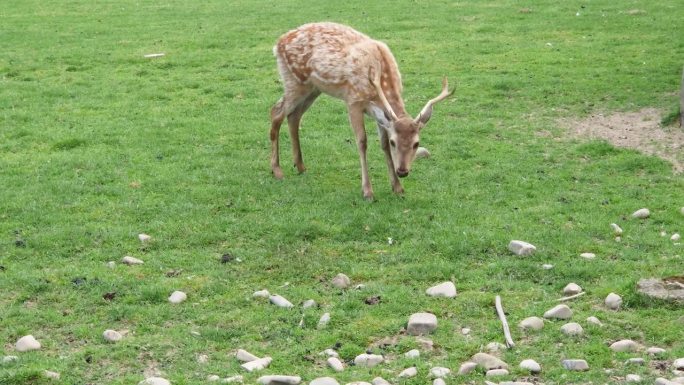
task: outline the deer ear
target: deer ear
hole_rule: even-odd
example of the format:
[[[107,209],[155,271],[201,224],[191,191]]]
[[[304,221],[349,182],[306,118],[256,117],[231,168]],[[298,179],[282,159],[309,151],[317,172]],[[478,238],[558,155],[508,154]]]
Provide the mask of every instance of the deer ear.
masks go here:
[[[389,127],[391,120],[391,118],[387,112],[383,109],[377,106],[371,105],[368,110],[370,114],[377,122],[379,124],[384,127]]]

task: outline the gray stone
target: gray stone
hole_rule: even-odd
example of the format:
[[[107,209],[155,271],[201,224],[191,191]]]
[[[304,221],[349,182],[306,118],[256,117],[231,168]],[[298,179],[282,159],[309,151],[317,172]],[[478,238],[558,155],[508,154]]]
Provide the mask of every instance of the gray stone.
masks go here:
[[[574,283],[570,283],[564,287],[563,292],[564,295],[568,296],[578,294],[582,292],[583,291],[581,287],[575,283],[573,282]]]
[[[120,341],[123,337],[124,336],[120,333],[114,330],[108,330],[110,329],[103,331],[103,337],[106,341],[111,342],[116,342]]]
[[[626,361],[626,364],[633,365],[641,365],[639,366],[645,365],[645,361],[644,359],[640,357],[635,357],[637,358],[631,358]]]
[[[264,357],[259,359],[248,362],[245,363],[241,365],[241,367],[249,372],[258,371],[258,370],[262,370],[269,366],[273,358],[269,357]]]
[[[375,377],[372,381],[372,385],[391,385],[391,383],[381,377]]]
[[[490,342],[485,346],[485,350],[489,352],[490,353],[495,353],[505,351],[507,350],[507,346],[501,343],[497,342]]]
[[[444,367],[434,367],[430,369],[430,374],[432,377],[441,378],[448,376],[451,372],[452,371],[448,368]]]
[[[302,308],[305,309],[311,308],[316,306],[316,303],[313,299],[309,299],[302,304]]]
[[[344,370],[344,366],[340,359],[336,357],[329,357],[327,360],[328,365],[335,371],[337,372],[341,372]]]
[[[339,382],[335,379],[331,377],[319,377],[309,382],[309,385],[339,385]]]
[[[532,359],[527,359],[522,361],[519,365],[520,368],[524,370],[530,371],[532,373],[537,373],[541,372],[541,367],[539,363]]]
[[[268,290],[265,289],[254,292],[253,295],[252,293],[253,298],[269,298],[270,296],[270,294]]]
[[[646,208],[642,208],[634,212],[632,215],[633,218],[642,219],[646,219],[646,218],[650,217],[650,210]]]
[[[544,313],[544,318],[551,319],[560,319],[565,320],[571,318],[573,313],[571,309],[567,305],[561,304],[551,309]]]
[[[44,376],[49,379],[55,380],[59,380],[60,378],[60,373],[52,371],[46,370],[44,370],[43,373]]]
[[[122,259],[122,263],[126,264],[127,265],[137,265],[145,263],[142,260],[135,258],[131,256],[124,256]]]
[[[604,302],[605,302],[606,307],[612,310],[619,310],[621,306],[622,302],[622,298],[618,295],[614,293],[610,293],[606,298]]]
[[[676,385],[678,384],[674,382],[664,378],[656,378],[655,383],[655,385]]]
[[[484,353],[476,353],[470,360],[486,370],[497,369],[508,369],[508,365],[503,361],[498,358],[488,354]]]
[[[169,302],[173,304],[179,304],[183,302],[187,299],[187,294],[181,291],[174,291],[170,296],[168,299]]]
[[[457,293],[456,288],[454,282],[448,281],[432,287],[431,287],[426,290],[426,294],[430,296],[437,297],[444,297],[451,298],[456,297]]]
[[[684,358],[677,358],[673,363],[673,368],[676,370],[684,370]]]
[[[349,277],[342,273],[337,274],[332,280],[332,285],[337,288],[340,289],[344,289],[348,287],[351,283]]]
[[[354,361],[355,365],[364,367],[368,367],[368,368],[376,366],[384,361],[384,357],[381,355],[372,354],[368,354],[364,353],[359,355],[355,357]]]
[[[275,305],[282,308],[293,308],[294,306],[292,303],[285,298],[279,295],[271,295],[269,298],[270,302]]]
[[[488,370],[485,375],[487,377],[491,377],[504,376],[509,374],[508,370],[504,369],[491,369],[493,370]]]
[[[618,225],[614,223],[613,223],[610,225],[614,233],[614,235],[619,236],[623,234],[623,229]]]
[[[408,358],[416,358],[420,357],[420,351],[416,349],[412,349],[404,354],[405,357]]]
[[[656,347],[651,347],[646,350],[646,353],[652,356],[657,356],[666,353],[666,350],[662,348]]]
[[[329,357],[339,357],[339,355],[334,349],[328,348],[329,349],[325,349],[321,354],[325,355]]]
[[[8,356],[4,356],[2,360],[2,363],[5,364],[11,363],[17,361],[18,359],[18,357],[16,356],[10,355]]]
[[[478,365],[477,363],[469,361],[462,363],[457,373],[459,375],[466,375],[470,373],[475,370]]]
[[[572,322],[570,323],[564,324],[560,329],[563,334],[570,336],[581,336],[583,333],[583,329],[580,324]]]
[[[398,377],[403,378],[408,378],[415,377],[417,374],[417,368],[415,367],[409,367],[411,368],[404,369],[398,376]]]
[[[602,322],[596,317],[595,316],[591,316],[586,319],[586,321],[589,323],[599,326],[603,326]]]
[[[433,382],[433,385],[446,385],[446,383],[444,379],[440,378],[435,378]]]
[[[513,240],[508,244],[508,249],[515,254],[521,256],[525,256],[532,255],[536,250],[535,246],[527,242],[518,240]]]
[[[260,358],[247,351],[242,349],[238,349],[236,353],[236,357],[239,361],[244,362],[249,362],[254,361],[259,359]]]
[[[632,374],[628,374],[625,379],[627,383],[640,382],[641,382],[642,378],[638,375]]]
[[[20,352],[24,352],[41,349],[41,345],[39,341],[37,341],[31,334],[26,336],[22,337],[16,342],[15,347],[16,351]]]
[[[216,382],[220,380],[220,376],[216,375],[208,375],[207,377],[207,381],[210,382]]]
[[[143,243],[147,243],[147,242],[151,241],[152,237],[150,235],[143,233],[139,233],[138,236],[139,240]]]
[[[418,147],[418,149],[416,151],[415,157],[418,158],[429,158],[431,155],[429,151],[424,147]]]
[[[279,375],[266,375],[258,378],[256,381],[263,385],[297,385],[301,383],[301,377],[297,376]]]
[[[569,370],[578,371],[585,371],[589,369],[589,367],[586,361],[581,359],[567,359],[562,361],[562,365],[565,369]]]
[[[325,312],[320,318],[318,324],[318,328],[323,328],[329,323],[330,319],[330,313]]]
[[[588,253],[582,253],[581,252],[580,257],[586,259],[591,260],[596,258],[596,255],[594,253],[590,253],[586,252]]]
[[[408,334],[416,336],[417,335],[423,335],[428,334],[435,330],[437,326],[437,319],[435,315],[430,313],[416,313],[411,315],[408,322],[407,331]]]
[[[244,379],[242,375],[236,375],[234,376],[228,377],[221,380],[221,383],[242,383]]]
[[[628,339],[624,339],[626,340],[621,340],[614,343],[610,345],[610,349],[616,352],[633,352],[637,350],[638,350],[639,346],[636,342]]]
[[[159,377],[149,377],[144,380],[138,383],[140,384],[137,385],[171,385],[170,381],[166,379]]]
[[[652,278],[648,279],[642,279],[637,282],[637,291],[646,296],[657,299],[676,302],[684,302],[684,285],[676,280],[664,280]]]
[[[544,325],[544,322],[542,318],[533,316],[534,317],[530,317],[526,318],[519,323],[519,327],[524,330],[532,330],[537,331],[543,329]]]
[[[670,240],[674,242],[677,242],[681,240],[681,235],[679,233],[675,233],[671,236]]]

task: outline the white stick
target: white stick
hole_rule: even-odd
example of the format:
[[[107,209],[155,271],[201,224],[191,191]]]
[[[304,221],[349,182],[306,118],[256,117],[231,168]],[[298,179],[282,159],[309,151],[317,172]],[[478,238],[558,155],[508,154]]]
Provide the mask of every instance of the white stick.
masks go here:
[[[580,293],[573,295],[561,298],[556,301],[562,302],[574,299],[583,295],[587,293],[585,292],[580,292]]]
[[[499,318],[503,325],[503,329],[506,342],[507,346],[510,348],[514,347],[515,345],[512,339],[507,321],[505,315],[501,302],[501,298],[497,295],[495,298],[495,305]]]

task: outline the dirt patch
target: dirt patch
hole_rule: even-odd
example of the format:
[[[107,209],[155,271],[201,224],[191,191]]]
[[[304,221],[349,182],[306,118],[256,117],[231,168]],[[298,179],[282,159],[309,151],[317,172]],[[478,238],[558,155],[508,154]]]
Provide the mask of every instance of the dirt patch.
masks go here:
[[[654,108],[646,108],[636,112],[617,112],[609,115],[600,113],[593,114],[587,118],[579,120],[573,119],[561,119],[561,125],[566,128],[571,136],[577,138],[603,139],[618,147],[635,149],[645,154],[657,156],[670,162],[673,166],[675,172],[680,173],[684,171],[684,129],[677,126],[665,127],[660,126],[662,111]]]

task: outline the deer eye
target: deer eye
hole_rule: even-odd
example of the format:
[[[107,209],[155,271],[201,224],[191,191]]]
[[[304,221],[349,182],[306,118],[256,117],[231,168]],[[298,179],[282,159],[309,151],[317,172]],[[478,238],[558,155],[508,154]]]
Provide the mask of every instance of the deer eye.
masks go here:
[[[413,149],[417,149],[419,146],[419,142],[417,142],[413,145]]]
[[[396,142],[394,140],[390,140],[390,144],[392,147],[396,147]]]

